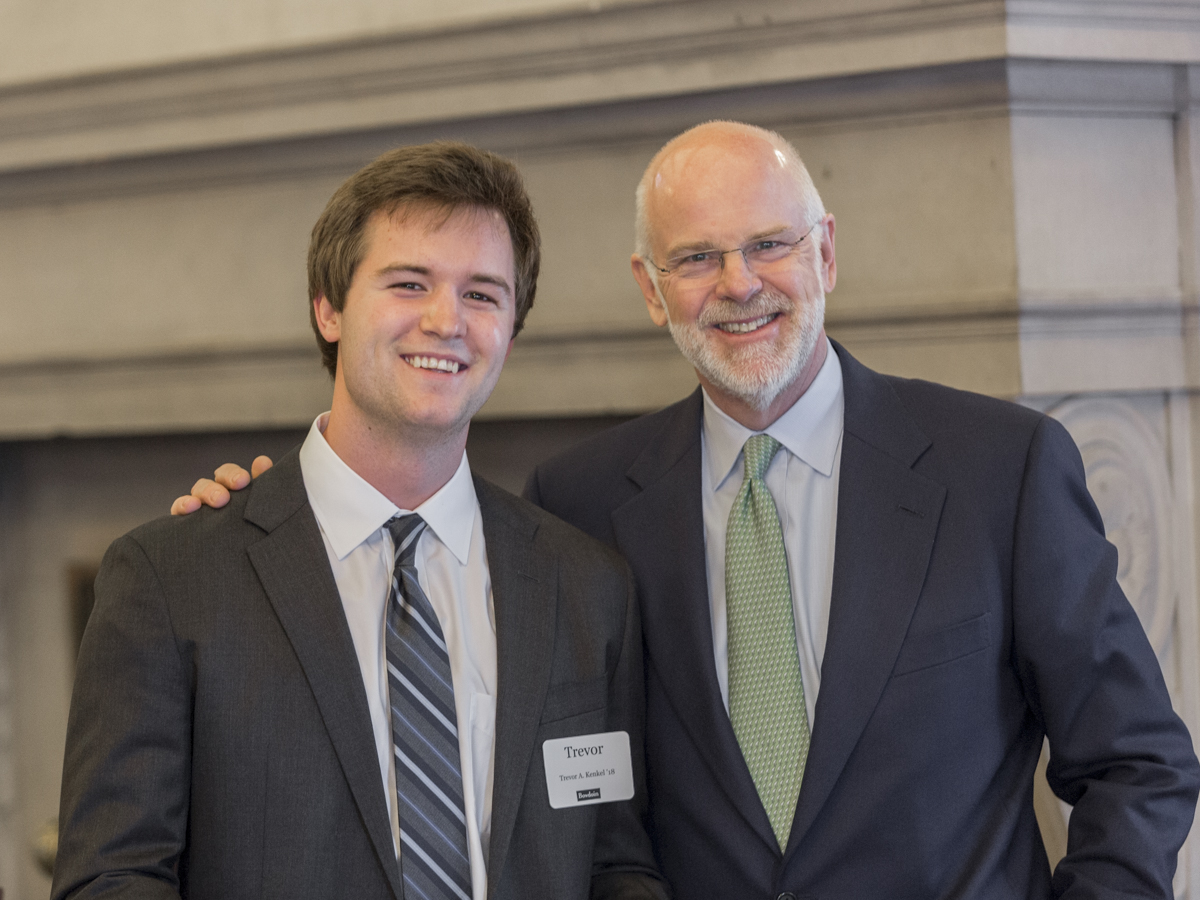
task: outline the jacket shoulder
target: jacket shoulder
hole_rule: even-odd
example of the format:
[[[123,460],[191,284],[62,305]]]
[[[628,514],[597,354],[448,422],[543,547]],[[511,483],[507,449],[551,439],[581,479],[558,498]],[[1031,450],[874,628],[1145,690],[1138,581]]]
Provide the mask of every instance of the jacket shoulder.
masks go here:
[[[904,378],[896,376],[882,376],[892,387],[901,402],[915,418],[936,428],[942,421],[961,428],[965,425],[994,423],[998,427],[1030,432],[1036,429],[1047,417],[1042,413],[1015,402],[919,379]]]
[[[1017,403],[917,379],[882,376],[907,418],[924,437],[925,446],[912,461],[915,471],[951,489],[953,496],[973,498],[971,502],[980,510],[985,506],[994,513],[1016,514],[1015,505],[1033,471],[1052,471],[1067,475],[1073,481],[1083,482],[1083,463],[1074,441],[1063,425],[1046,414]]]
[[[254,480],[243,490],[231,492],[230,500],[223,508],[215,509],[206,506],[186,516],[163,516],[135,528],[118,540],[134,543],[156,565],[178,566],[187,563],[228,565],[231,550],[249,545],[264,536],[276,522],[300,510],[308,503],[296,454],[292,451],[280,460],[275,467]]]

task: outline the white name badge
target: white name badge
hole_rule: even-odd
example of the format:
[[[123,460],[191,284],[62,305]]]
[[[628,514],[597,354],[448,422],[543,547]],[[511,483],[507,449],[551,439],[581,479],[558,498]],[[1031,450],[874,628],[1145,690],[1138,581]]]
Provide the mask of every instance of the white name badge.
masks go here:
[[[550,806],[555,809],[625,800],[635,796],[629,738],[626,731],[611,732],[548,740],[542,745]]]

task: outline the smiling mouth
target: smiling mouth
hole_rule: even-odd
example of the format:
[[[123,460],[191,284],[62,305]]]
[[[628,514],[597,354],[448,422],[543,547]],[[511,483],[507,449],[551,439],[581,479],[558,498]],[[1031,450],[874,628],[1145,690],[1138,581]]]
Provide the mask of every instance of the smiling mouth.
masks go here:
[[[457,373],[466,366],[455,361],[439,358],[424,356],[402,356],[401,358],[410,365],[415,368],[427,370],[445,372],[451,374]]]
[[[763,327],[778,317],[781,313],[772,313],[747,322],[717,323],[716,327],[724,332],[732,334],[746,334],[757,330]]]

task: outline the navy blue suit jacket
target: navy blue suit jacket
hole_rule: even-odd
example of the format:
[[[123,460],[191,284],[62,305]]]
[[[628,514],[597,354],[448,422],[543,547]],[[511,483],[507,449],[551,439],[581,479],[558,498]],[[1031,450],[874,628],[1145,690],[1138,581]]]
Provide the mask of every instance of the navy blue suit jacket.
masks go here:
[[[1173,712],[1157,660],[1115,577],[1118,559],[1085,486],[1079,451],[1058,422],[1014,404],[870,371],[837,346],[844,378],[845,410],[831,611],[810,752],[787,849],[780,853],[719,696],[712,644],[701,505],[701,395],[617,427],[538,467],[526,494],[543,507],[620,550],[632,566],[641,598],[647,672],[647,772],[652,835],[661,867],[680,900],[743,900],[789,892],[798,898],[992,898],[1169,896],[1176,854],[1191,825],[1200,777],[1188,732]],[[1050,738],[1049,783],[1059,797],[1074,804],[1067,855],[1051,876],[1032,806],[1032,781],[1044,734]]]

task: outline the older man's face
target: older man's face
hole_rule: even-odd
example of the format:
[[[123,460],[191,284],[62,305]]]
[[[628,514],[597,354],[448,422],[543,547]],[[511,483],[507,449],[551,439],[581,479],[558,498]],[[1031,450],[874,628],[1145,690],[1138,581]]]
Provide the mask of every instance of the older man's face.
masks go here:
[[[762,140],[740,135],[716,135],[680,146],[661,162],[648,187],[647,210],[651,227],[651,259],[634,259],[634,269],[656,325],[669,325],[674,339],[714,398],[726,397],[757,410],[765,409],[801,378],[823,333],[824,291],[832,287],[834,276],[832,216],[819,223],[805,221],[796,185],[774,148]],[[722,268],[708,277],[689,277],[685,267],[658,277],[661,293],[655,290],[650,264],[670,268],[690,255],[709,250],[723,251],[771,240],[801,243],[783,259],[766,265],[749,264],[740,252],[725,253]]]

